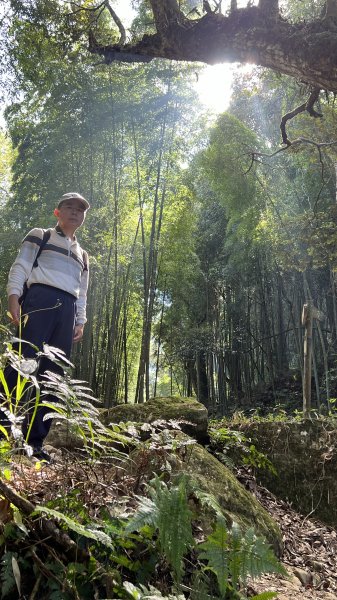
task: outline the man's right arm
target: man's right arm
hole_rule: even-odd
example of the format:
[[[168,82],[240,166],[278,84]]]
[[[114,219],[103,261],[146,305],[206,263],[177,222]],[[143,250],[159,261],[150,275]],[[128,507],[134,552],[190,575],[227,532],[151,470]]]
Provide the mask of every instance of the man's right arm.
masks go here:
[[[8,302],[9,314],[10,312],[12,318],[12,322],[16,325],[19,325],[20,317],[20,311],[19,296],[15,294],[11,294],[8,298]]]
[[[19,299],[22,294],[24,285],[30,274],[39,249],[39,245],[42,241],[43,235],[43,229],[37,228],[30,231],[23,241],[21,248],[9,272],[7,288],[9,312],[11,313],[13,322],[17,324],[20,316],[20,310]]]

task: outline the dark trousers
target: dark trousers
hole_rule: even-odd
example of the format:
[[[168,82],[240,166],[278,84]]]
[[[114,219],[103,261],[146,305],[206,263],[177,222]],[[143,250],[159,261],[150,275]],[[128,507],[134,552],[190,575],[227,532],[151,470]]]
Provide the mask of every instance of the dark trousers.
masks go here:
[[[22,307],[23,323],[21,330],[21,339],[33,344],[43,351],[43,344],[45,343],[64,351],[67,358],[69,359],[72,345],[75,317],[75,308],[76,298],[70,294],[59,289],[44,285],[34,284],[29,289]],[[52,410],[47,407],[39,407],[32,424],[28,441],[33,446],[41,446],[44,439],[48,434],[51,424],[51,419],[43,420],[44,416]],[[40,382],[46,370],[63,375],[63,368],[44,356],[40,359],[37,371],[37,378]],[[5,379],[11,393],[17,385],[17,371],[9,364],[5,369]],[[30,345],[23,342],[21,346],[21,353],[26,358],[36,358],[36,350]],[[26,439],[29,428],[32,410],[28,410],[23,423],[23,434]],[[52,402],[56,400],[55,396],[48,394],[40,397],[40,401]],[[0,409],[1,424],[8,425],[8,421]],[[30,400],[34,405],[34,394]],[[18,352],[18,343],[14,347]],[[25,320],[24,315],[29,315]],[[26,402],[24,396],[22,402]]]

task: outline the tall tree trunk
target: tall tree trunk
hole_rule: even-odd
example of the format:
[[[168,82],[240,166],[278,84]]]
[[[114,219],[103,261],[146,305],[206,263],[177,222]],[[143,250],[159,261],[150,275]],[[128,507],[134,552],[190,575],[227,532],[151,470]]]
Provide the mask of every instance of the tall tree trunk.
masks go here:
[[[169,93],[170,89],[171,80],[169,80],[166,101],[161,128],[156,174],[156,178],[149,245],[147,262],[143,255],[144,265],[144,299],[142,339],[135,400],[136,403],[141,403],[148,400],[150,395],[150,351],[152,324],[157,277],[157,270],[159,246],[164,206],[166,197],[166,177],[170,168],[173,135],[175,130],[175,120],[173,121],[172,134],[172,139],[168,145],[165,172],[163,177],[164,148],[166,140],[166,132],[168,124],[168,112],[170,97]]]

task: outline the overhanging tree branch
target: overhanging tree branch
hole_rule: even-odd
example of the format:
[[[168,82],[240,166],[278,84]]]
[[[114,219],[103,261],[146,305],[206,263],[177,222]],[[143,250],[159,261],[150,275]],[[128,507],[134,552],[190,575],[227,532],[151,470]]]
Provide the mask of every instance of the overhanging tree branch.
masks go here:
[[[95,14],[95,21],[97,22],[98,18],[101,14],[105,7],[109,12],[113,20],[117,26],[119,30],[120,34],[119,45],[124,45],[126,41],[126,34],[124,26],[122,22],[110,4],[109,0],[104,0],[96,6],[92,7],[88,7],[80,5],[75,2],[71,2],[72,10],[72,14],[76,14],[80,12],[84,11],[93,15]],[[94,22],[93,17],[90,21]]]
[[[289,150],[295,150],[300,146],[309,145],[314,146],[317,150],[319,161],[321,166],[321,170],[322,186],[318,194],[315,204],[315,207],[318,201],[321,194],[323,188],[324,170],[324,163],[323,159],[322,150],[335,147],[337,146],[337,141],[327,142],[316,142],[310,139],[302,137],[299,137],[288,144],[270,153],[258,152],[254,151],[250,153],[251,159],[250,165],[244,174],[248,174],[251,170],[255,162],[261,163],[263,158],[272,158],[284,151]]]
[[[180,9],[178,4],[176,0],[165,0],[163,3],[163,0],[150,0],[152,10],[157,31],[164,30],[168,28],[173,24],[179,24],[184,25],[187,20],[184,14]]]
[[[292,145],[292,143],[289,139],[286,130],[286,123],[293,118],[299,114],[306,111],[315,118],[322,118],[323,115],[315,110],[314,107],[315,102],[319,99],[320,90],[316,88],[311,93],[307,101],[286,114],[282,118],[280,127],[282,136],[282,140],[284,144],[288,146]]]
[[[126,34],[125,29],[121,21],[118,16],[114,10],[111,6],[109,0],[105,0],[105,6],[108,10],[110,14],[117,26],[119,30],[120,34],[120,39],[118,43],[121,45],[125,44],[126,38]]]
[[[337,92],[337,31],[335,23],[335,17],[331,14],[311,22],[289,23],[278,14],[278,0],[260,0],[258,7],[254,6],[234,10],[227,16],[218,13],[210,12],[197,19],[190,18],[181,11],[176,0],[150,0],[156,28],[156,33],[144,35],[141,39],[127,44],[101,45],[92,32],[89,42],[90,52],[102,55],[106,63],[114,61],[147,62],[157,57],[180,61],[196,61],[211,64],[230,62],[253,63],[293,77],[315,88]],[[330,0],[333,6],[337,8],[337,0]]]

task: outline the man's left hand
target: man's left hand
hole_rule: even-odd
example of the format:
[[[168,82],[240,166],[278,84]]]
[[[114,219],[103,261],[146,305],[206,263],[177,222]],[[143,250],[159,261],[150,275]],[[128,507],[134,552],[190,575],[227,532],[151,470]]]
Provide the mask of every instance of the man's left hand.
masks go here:
[[[77,324],[79,325],[75,325],[73,338],[73,342],[77,342],[81,340],[83,336],[84,325],[82,324]]]

